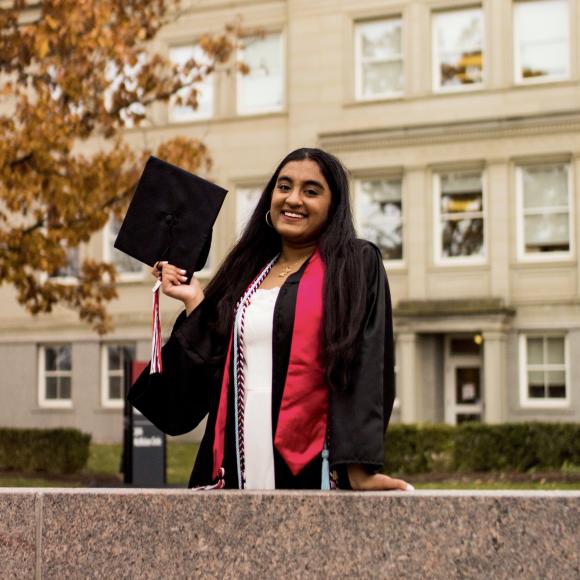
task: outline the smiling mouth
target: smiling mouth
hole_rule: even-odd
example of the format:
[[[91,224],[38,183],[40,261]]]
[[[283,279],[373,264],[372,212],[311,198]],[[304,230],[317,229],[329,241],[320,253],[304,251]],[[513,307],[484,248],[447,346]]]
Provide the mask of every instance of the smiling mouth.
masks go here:
[[[307,217],[303,214],[286,210],[285,210],[280,213],[285,217],[286,217],[290,219],[301,219]]]

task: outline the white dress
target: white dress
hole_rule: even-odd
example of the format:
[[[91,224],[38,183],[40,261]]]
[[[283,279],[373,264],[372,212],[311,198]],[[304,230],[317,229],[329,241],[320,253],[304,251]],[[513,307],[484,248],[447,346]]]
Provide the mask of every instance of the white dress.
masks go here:
[[[245,377],[246,396],[244,422],[244,437],[246,488],[264,490],[275,489],[275,485],[272,428],[272,334],[274,307],[279,293],[279,287],[266,290],[258,289],[254,295],[246,311],[245,319],[244,342],[246,362]]]

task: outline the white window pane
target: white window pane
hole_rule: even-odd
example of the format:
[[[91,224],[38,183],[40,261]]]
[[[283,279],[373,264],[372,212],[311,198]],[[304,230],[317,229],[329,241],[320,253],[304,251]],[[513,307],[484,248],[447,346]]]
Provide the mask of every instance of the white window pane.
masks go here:
[[[111,346],[107,348],[108,354],[108,366],[109,370],[116,370],[122,368],[122,354],[119,347],[115,346],[111,347]]]
[[[357,95],[363,98],[399,94],[403,91],[404,80],[402,50],[402,21],[399,17],[384,20],[358,23],[355,30],[356,48],[356,59]]]
[[[441,174],[441,187],[442,193],[456,193],[463,194],[482,191],[482,179],[481,172],[458,172],[454,173]]]
[[[548,391],[548,398],[566,398],[566,382],[565,371],[549,371],[545,374],[547,375]]]
[[[53,400],[58,398],[58,377],[49,376],[51,377],[46,377],[45,382],[45,398]]]
[[[568,214],[557,214],[531,215],[525,216],[524,221],[525,249],[527,253],[558,251],[569,251],[569,218]]]
[[[205,76],[201,81],[196,82],[194,86],[197,91],[197,109],[186,106],[176,104],[175,98],[171,99],[169,105],[169,117],[170,121],[184,121],[209,118],[213,116],[214,110],[214,79],[213,75]],[[192,58],[202,66],[207,66],[209,62],[207,55],[198,45],[171,48],[169,55],[169,59],[174,63],[182,66]],[[180,79],[184,82],[192,81],[197,72],[196,68],[188,75],[183,75]],[[177,95],[183,98],[187,98],[191,93],[191,89],[187,87],[178,92]]]
[[[550,364],[565,364],[564,338],[549,337],[547,340],[547,362]]]
[[[481,51],[474,51],[467,53],[451,53],[446,55],[442,55],[440,59],[440,68],[441,86],[448,86],[474,84],[480,84],[483,80],[483,55]]]
[[[402,183],[400,179],[393,180],[370,180],[362,182],[356,204],[357,220],[361,237],[369,240],[376,244],[380,249],[384,259],[389,260],[401,260],[403,256],[402,195]]]
[[[446,194],[441,196],[441,213],[447,213],[481,212],[483,208],[482,197],[482,192]]]
[[[51,275],[51,277],[78,277],[80,272],[80,253],[78,247],[74,247],[70,248],[65,248],[66,256],[66,261],[64,265],[56,269]]]
[[[112,262],[120,273],[140,273],[143,269],[143,265],[137,260],[115,248],[114,243],[121,227],[121,220],[113,216],[110,220],[108,226],[108,238],[107,242],[109,245],[109,254]]]
[[[123,370],[126,359],[135,359],[135,345],[113,345],[107,347],[108,366],[108,370]]]
[[[473,216],[472,213],[483,213],[483,199],[482,176],[481,172],[453,172],[439,175],[440,189],[439,209],[443,217],[440,224],[441,232],[441,256],[449,258],[484,255],[484,222],[483,217]]]
[[[238,236],[243,231],[255,209],[262,192],[259,187],[239,187],[236,192],[236,218],[237,230]]]
[[[518,27],[518,37],[521,41],[526,43],[540,41],[549,41],[555,38],[567,38],[569,21],[568,10],[568,0],[529,0],[515,2],[516,12],[516,23]]]
[[[534,0],[526,2],[522,1],[515,4],[515,17],[516,35],[518,42],[516,49],[519,53],[520,67],[520,74],[522,78],[528,78],[542,76],[560,76],[567,75],[569,70],[569,25],[568,0]]]
[[[112,260],[115,265],[117,269],[120,273],[140,273],[143,269],[143,265],[139,261],[124,253],[120,251],[113,247],[112,252]]]
[[[439,52],[464,51],[467,49],[475,49],[483,47],[483,23],[482,12],[480,8],[474,9],[443,12],[436,14],[436,24],[438,48]]]
[[[548,371],[546,374],[547,378],[547,382],[549,386],[565,386],[565,370],[559,370],[557,371]]]
[[[524,208],[535,208],[566,207],[568,204],[568,165],[557,165],[551,166],[528,167],[523,169],[523,190]]]
[[[474,219],[448,220],[441,223],[441,229],[442,256],[447,257],[483,256],[483,219],[478,218]]]
[[[71,398],[71,378],[68,376],[63,376],[58,378],[59,396],[58,398],[68,400]]]
[[[263,37],[252,37],[245,40],[245,46],[241,54],[241,60],[250,67],[250,72],[246,75],[238,75],[237,89],[238,93],[238,113],[248,113],[266,111],[281,110],[283,103],[283,76],[281,48],[282,44],[281,33],[267,35]]]
[[[361,49],[361,54],[364,59],[370,58],[377,59],[391,59],[400,57],[402,49],[402,23],[400,19],[391,19],[385,20],[358,24],[357,28],[360,35]]]
[[[401,61],[396,62],[383,62],[367,63],[362,66],[362,92],[364,96],[368,96],[399,92],[403,91],[403,65]]]
[[[545,398],[545,391],[544,372],[540,371],[529,371],[528,374],[528,394],[530,398]]]
[[[122,399],[123,395],[122,390],[122,376],[110,376],[109,379],[109,388],[108,399]]]
[[[528,365],[538,365],[544,363],[543,344],[543,338],[527,338],[527,359]]]
[[[72,366],[71,353],[71,348],[67,346],[62,346],[57,349],[57,366],[58,370],[64,370],[66,371],[71,370]]]
[[[63,371],[71,370],[72,366],[71,355],[71,350],[70,346],[63,346],[45,347],[45,370],[50,371],[58,371],[65,370]]]
[[[467,85],[480,84],[483,79],[483,45],[484,31],[482,9],[473,9],[443,12],[435,15],[435,36],[437,44],[436,51],[440,78],[439,82],[440,86]]]
[[[521,77],[528,78],[547,76],[563,76],[567,75],[569,66],[568,59],[569,48],[567,43],[561,42],[553,42],[551,43],[530,45],[521,47]]]

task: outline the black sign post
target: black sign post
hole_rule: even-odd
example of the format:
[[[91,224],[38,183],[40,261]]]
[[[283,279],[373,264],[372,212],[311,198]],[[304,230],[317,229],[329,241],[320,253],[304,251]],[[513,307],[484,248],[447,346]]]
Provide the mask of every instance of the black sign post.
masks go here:
[[[127,401],[125,402],[124,425],[123,463],[124,483],[138,487],[164,487],[166,483],[166,436]],[[137,361],[127,361],[125,372],[125,388],[127,394],[130,387],[148,363]]]

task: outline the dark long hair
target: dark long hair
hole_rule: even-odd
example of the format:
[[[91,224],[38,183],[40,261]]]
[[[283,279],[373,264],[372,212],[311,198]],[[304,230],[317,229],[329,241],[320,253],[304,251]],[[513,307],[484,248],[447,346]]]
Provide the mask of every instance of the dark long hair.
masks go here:
[[[313,148],[302,148],[289,153],[280,163],[264,189],[252,215],[239,240],[226,257],[215,276],[204,291],[208,307],[215,309],[215,331],[227,336],[233,322],[233,314],[236,302],[259,272],[281,250],[281,240],[279,234],[265,222],[265,216],[270,207],[272,194],[281,169],[289,162],[309,159],[317,163],[330,188],[331,202],[328,218],[319,238],[318,245],[325,268],[323,319],[323,353],[327,383],[334,388],[343,389],[348,387],[351,367],[356,357],[356,343],[360,336],[365,315],[366,297],[366,283],[361,256],[361,246],[357,243],[350,204],[348,175],[342,163],[334,156],[322,150]]]

